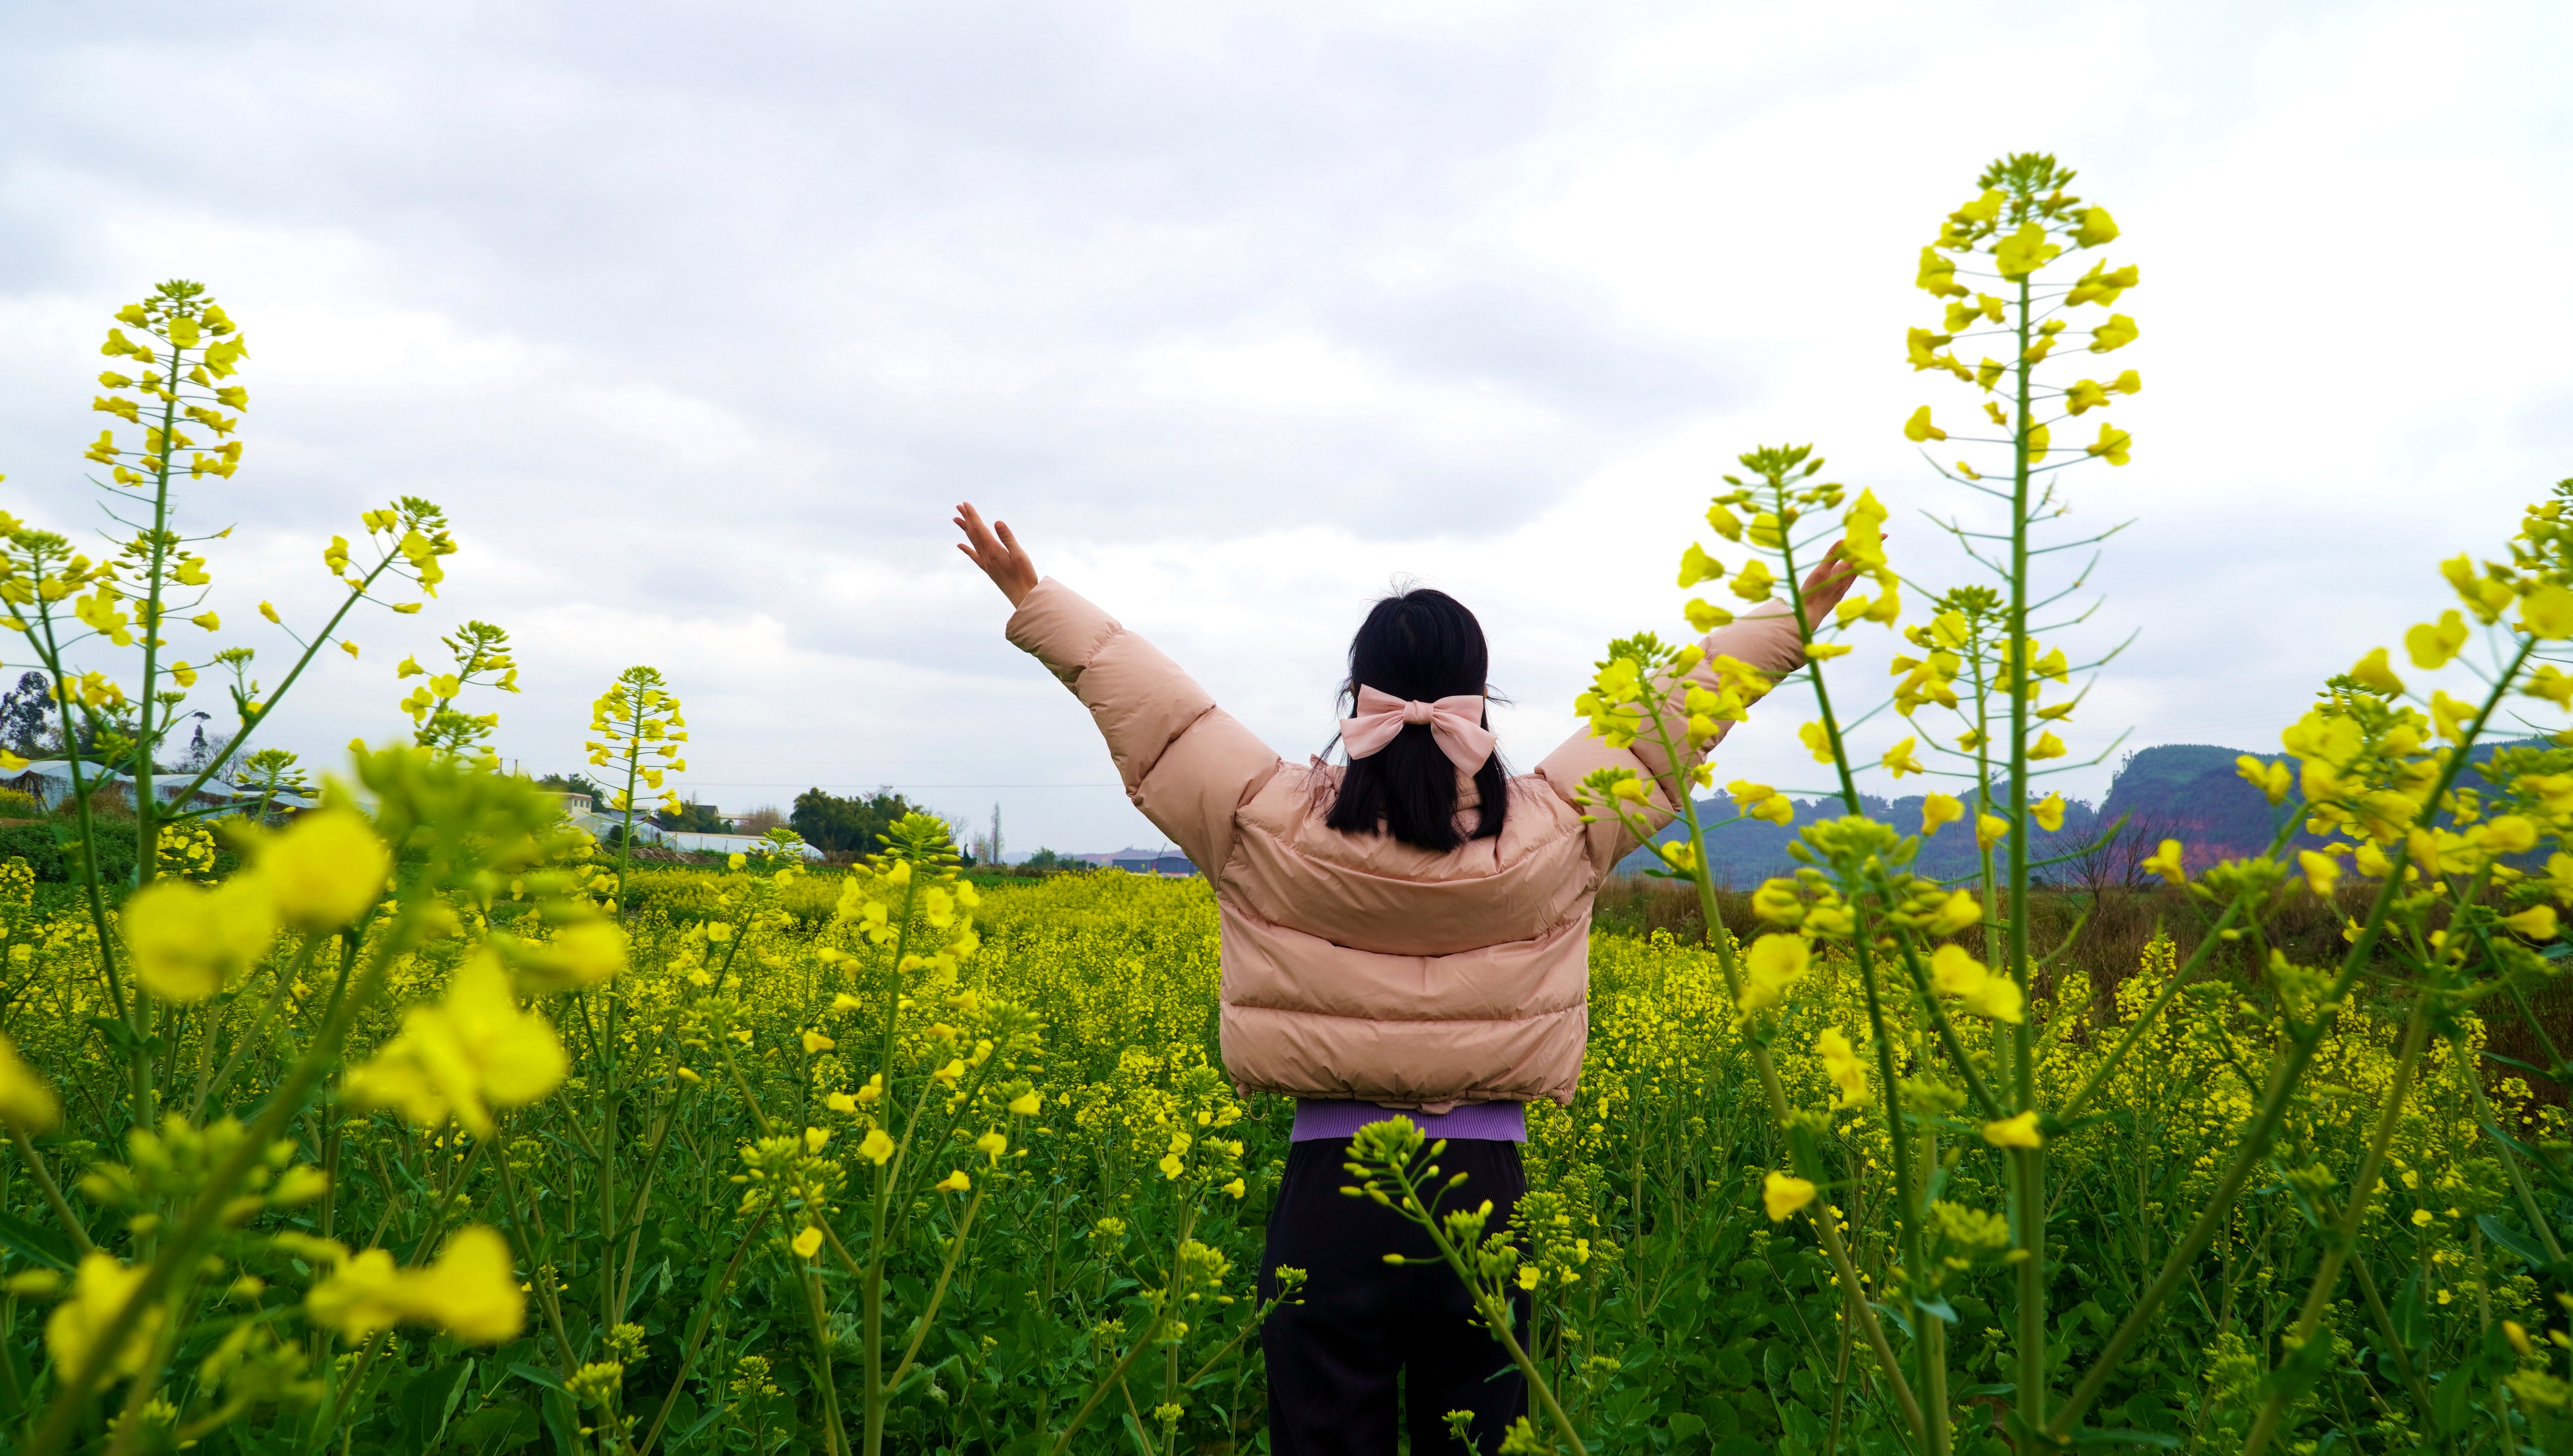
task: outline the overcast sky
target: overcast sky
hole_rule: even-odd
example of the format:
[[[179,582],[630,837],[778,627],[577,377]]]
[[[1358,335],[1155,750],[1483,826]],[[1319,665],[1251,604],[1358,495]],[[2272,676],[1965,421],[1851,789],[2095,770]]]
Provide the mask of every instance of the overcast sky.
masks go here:
[[[2134,521],[2089,580],[2107,599],[2070,644],[2136,643],[2101,676],[2076,746],[2201,741],[2267,749],[2319,679],[2443,604],[2436,557],[2499,548],[2521,504],[2573,469],[2569,12],[2547,4],[16,4],[0,27],[0,500],[45,525],[92,528],[80,457],[107,315],[163,277],[205,280],[248,333],[248,460],[233,481],[186,486],[187,521],[241,526],[214,558],[227,634],[279,667],[291,644],[255,616],[262,597],[309,623],[332,601],[320,547],[398,492],[446,505],[464,550],[423,617],[366,616],[283,712],[272,741],[332,763],[349,737],[400,731],[394,664],[467,615],[505,625],[521,649],[526,692],[499,701],[501,751],[533,772],[578,767],[588,702],[627,664],[658,665],[689,708],[694,795],[730,810],[884,783],[978,820],[998,801],[1014,851],[1160,842],[1124,801],[1085,714],[1001,633],[1002,599],[947,543],[958,498],[1013,521],[1044,567],[1162,645],[1290,758],[1322,748],[1348,631],[1397,577],[1450,588],[1492,637],[1505,751],[1526,766],[1572,726],[1568,702],[1607,637],[1677,623],[1671,568],[1721,468],[1753,443],[1808,439],[1892,506],[1898,565],[1934,585],[1972,572],[1918,512],[1970,512],[1898,432],[1917,403],[1964,414],[1966,393],[1902,364],[1902,330],[1937,316],[1911,284],[1918,251],[1997,154],[2051,149],[2126,229],[2111,257],[2139,264],[2135,463],[2070,472],[2075,526]],[[1783,697],[1721,751],[1722,774],[1809,784]],[[2067,782],[2096,795],[2115,760]]]

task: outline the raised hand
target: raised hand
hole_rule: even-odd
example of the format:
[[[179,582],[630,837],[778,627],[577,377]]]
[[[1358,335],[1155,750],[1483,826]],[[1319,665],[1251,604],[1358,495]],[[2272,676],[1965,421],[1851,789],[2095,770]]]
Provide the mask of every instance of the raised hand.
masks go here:
[[[1823,559],[1808,575],[1803,585],[1802,594],[1810,618],[1818,625],[1828,616],[1845,596],[1858,575],[1857,567],[1845,559],[1843,543],[1836,542]]]
[[[959,504],[954,522],[968,538],[957,546],[1000,588],[1015,609],[1041,580],[1030,553],[1018,543],[1010,526],[1003,520],[987,525],[976,507],[969,502]]]

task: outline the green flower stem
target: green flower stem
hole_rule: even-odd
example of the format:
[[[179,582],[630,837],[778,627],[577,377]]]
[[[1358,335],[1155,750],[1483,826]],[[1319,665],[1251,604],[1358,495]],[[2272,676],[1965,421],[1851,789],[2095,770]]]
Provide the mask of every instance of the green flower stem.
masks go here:
[[[1893,935],[1899,957],[1944,1051],[1967,1085],[1968,1093],[1991,1121],[2009,1115],[1975,1068],[1943,1006],[1939,1001],[1909,933],[1898,926]],[[1881,874],[1874,877],[1879,895],[1885,903],[1892,904],[1891,886]]]
[[[1193,1234],[1196,1208],[1192,1204],[1184,1211],[1178,1235],[1173,1245],[1175,1251],[1171,1281],[1156,1300],[1152,1318],[1115,1365],[1098,1381],[1049,1448],[1049,1456],[1064,1456],[1076,1434],[1112,1388],[1122,1388],[1130,1369],[1152,1344],[1169,1317],[1180,1280],[1178,1250]]]
[[[1838,1277],[1847,1318],[1859,1325],[1903,1418],[1917,1440],[1927,1441],[1923,1413],[1869,1299],[1834,1218],[1825,1217],[1812,1220]],[[1740,1006],[1741,979],[1728,932],[1724,930],[1705,853],[1704,827],[1697,814],[1693,798],[1684,791],[1677,797],[1692,849],[1691,880],[1698,897],[1707,945],[1714,951],[1730,1005]],[[1769,1047],[1754,1037],[1747,1040],[1749,1051],[1776,1125],[1784,1128],[1791,1110]],[[1652,721],[1666,753],[1673,752],[1667,724],[1657,704]],[[1822,1173],[1822,1168],[1808,1168],[1806,1174]]]
[[[2006,931],[2006,966],[2021,991],[2024,1005],[2033,1006],[2028,943],[2029,741],[2033,665],[2028,625],[2028,599],[2031,461],[2030,454],[2034,364],[2029,355],[2034,314],[2030,274],[2017,279],[2015,380],[2017,411],[2013,427],[2012,549],[2007,634],[2011,719],[2008,890],[2011,912]],[[2017,1281],[2015,1411],[2031,1429],[2043,1424],[2049,1391],[2046,1382],[2045,1299],[2048,1282],[2044,1229],[2046,1210],[2044,1150],[2039,1147],[2016,1159],[2010,1184],[2014,1239],[2022,1258]],[[2026,1015],[2012,1037],[2017,1106],[2023,1111],[2036,1106],[2032,1031]],[[1977,814],[1990,813],[1990,804],[1978,802]]]
[[[2412,1076],[2426,1041],[2430,1005],[2438,994],[2426,984],[2417,991],[2405,1028],[2395,1068],[2383,1100],[2378,1123],[2354,1178],[2351,1192],[2335,1228],[2325,1242],[2319,1266],[2296,1321],[2283,1340],[2292,1360],[2293,1352],[2315,1337],[2321,1316],[2330,1302],[2341,1268],[2355,1244],[2358,1227],[2371,1200],[2382,1164],[2406,1103]],[[2271,1390],[2243,1443],[2242,1456],[2259,1456],[2276,1428],[2291,1393],[2284,1386]]]
[[[2542,1215],[2518,1159],[2507,1141],[2495,1134],[2492,1139],[2520,1206],[2546,1250],[2551,1262],[2562,1263],[2566,1257],[2549,1220]],[[2460,1066],[2468,1071],[2465,1080],[2481,1122],[2491,1132],[2498,1133],[2499,1124],[2481,1086],[2481,1078],[2461,1039],[2452,1039],[2451,1044]]]
[[[202,1118],[208,1100],[224,1093],[281,1006],[296,980],[310,965],[320,944],[320,937],[308,937],[289,967],[276,972],[273,990],[249,1029],[241,1038],[220,1069],[210,1078],[201,1075],[191,1119]]]
[[[2516,982],[2505,979],[2503,985],[2524,1023],[2535,1037],[2548,1062],[2547,1076],[2561,1087],[2568,1087],[2567,1078],[2573,1076],[2573,1069],[2568,1069],[2562,1054]]]
[[[617,922],[621,926],[626,920],[626,889],[634,840],[635,792],[639,782],[639,761],[642,750],[641,731],[646,711],[642,697],[643,688],[636,686],[628,692],[632,706],[628,722],[623,727],[624,744],[622,752],[626,770],[621,809],[622,816],[617,858],[615,904]]]
[[[37,1183],[39,1188],[78,1254],[85,1256],[94,1251],[94,1246],[82,1222],[74,1214],[41,1156],[24,1130],[13,1122],[7,1125],[8,1134]]]
[[[909,1127],[890,1164],[877,1166],[875,1194],[870,1201],[869,1253],[859,1277],[862,1326],[862,1354],[865,1397],[861,1441],[865,1456],[878,1456],[882,1449],[888,1396],[883,1377],[885,1351],[883,1282],[888,1240],[895,1230],[891,1203],[895,1179],[908,1146]],[[882,1104],[891,1111],[898,1044],[905,960],[912,935],[913,911],[926,865],[911,863],[900,908],[896,944],[887,965],[888,983],[885,1004],[885,1029],[880,1058]]]
[[[842,1456],[847,1446],[837,1387],[830,1358],[826,1307],[818,1271],[808,1261],[801,1270],[800,1284],[813,1337],[816,1385],[821,1398],[826,1452],[831,1456]]]
[[[2109,1338],[2086,1375],[2045,1428],[2058,1441],[2068,1439],[2075,1424],[2143,1334],[2145,1324],[2184,1277],[2213,1235],[2237,1193],[2266,1155],[2291,1095],[2337,1016],[2327,1009],[2309,1031],[2290,1035],[2285,1053],[2276,1061],[2259,1108],[2222,1179],[2150,1284]],[[2382,886],[2334,981],[2318,1003],[2332,1009],[2344,999],[2371,958],[2389,912],[2402,889],[2409,841],[2396,841]],[[2536,646],[2535,638],[2525,638],[2464,732],[2423,805],[2434,806],[2446,798],[2464,768],[2468,754]]]
[[[909,1342],[892,1372],[884,1381],[884,1394],[889,1398],[909,1371],[935,1319],[967,1241],[967,1237],[987,1190],[979,1183],[958,1222],[939,1275]]]
[[[84,898],[96,936],[101,968],[117,1017],[125,1023],[135,1044],[129,1055],[133,1124],[149,1126],[152,1092],[148,1056],[143,1049],[141,987],[130,1000],[122,984],[97,856],[97,828],[90,792],[83,781],[79,731],[73,717],[74,702],[50,605],[38,594],[36,628],[28,634],[43,664],[53,675],[81,846],[79,869]],[[41,558],[31,556],[31,569],[41,576]]]
[[[1919,1196],[1911,1165],[1912,1155],[1872,944],[1872,927],[1861,923],[1850,944],[1858,966],[1884,1099],[1894,1164],[1896,1222],[1910,1299],[1914,1307],[1915,1349],[1923,1391],[1930,1402],[1918,1430],[1928,1456],[1946,1456],[1952,1439],[1943,1396],[1946,1385],[1944,1346],[1925,1326],[1935,1318],[1919,1305],[1931,1284]],[[1807,610],[1791,537],[1782,526],[1779,545],[1781,565],[1810,678],[1847,809],[1852,816],[1864,813],[1844,739],[1833,708],[1821,663],[1810,656],[1815,626]],[[1769,482],[1781,522],[1788,519],[1783,487],[1775,475]],[[1853,913],[1861,911],[1856,897],[1852,897]]]
[[[317,1415],[312,1430],[312,1439],[317,1442],[327,1439],[331,1433],[339,1429],[349,1410],[354,1394],[362,1385],[377,1355],[387,1343],[388,1331],[379,1331],[370,1337],[345,1380],[335,1381],[329,1404]],[[137,1389],[145,1388],[144,1382],[137,1382]],[[128,1420],[129,1427],[139,1424]]]
[[[732,1256],[718,1276],[711,1276],[692,1317],[671,1385],[636,1451],[636,1456],[648,1456],[668,1419],[677,1396],[685,1387],[713,1314],[735,1278],[746,1255],[754,1245],[771,1210],[761,1208],[736,1243]]]
[[[370,963],[355,994],[335,1006],[303,1056],[275,1090],[242,1141],[209,1178],[204,1190],[167,1239],[126,1300],[98,1334],[87,1359],[67,1374],[37,1430],[20,1449],[20,1456],[55,1456],[68,1442],[90,1395],[97,1389],[145,1309],[164,1294],[182,1268],[194,1269],[194,1261],[242,1177],[293,1119],[336,1060],[360,1010],[382,991],[396,958],[421,943],[428,928],[427,904],[434,897],[425,891],[407,898],[396,921]]]
[[[2351,1260],[2351,1269],[2358,1283],[2377,1335],[2392,1358],[2400,1376],[2416,1405],[2416,1413],[2424,1429],[2439,1431],[2433,1400],[2397,1333],[2365,1259]],[[2453,1456],[2453,1441],[2442,1432],[2438,1437],[2440,1450]]]
[[[527,1216],[517,1188],[504,1142],[495,1161],[503,1193],[503,1211],[519,1244],[519,1256],[526,1261],[530,1286],[535,1290],[548,1332],[552,1333],[566,1378],[580,1367],[563,1319],[553,1279],[546,1275],[535,1235],[544,1228],[541,1222]]]
[[[1575,1454],[1589,1449],[1553,1390],[1516,1336],[1514,1314],[1505,1293],[1496,1295],[1479,1280],[1438,1220],[1434,1206],[1423,1201],[1408,1161],[1400,1165],[1390,1162],[1381,1164],[1403,1192],[1403,1206],[1397,1210],[1427,1231],[1442,1258],[1466,1286],[1488,1330],[1498,1339],[1528,1385],[1533,1400]]]
[[[146,568],[146,594],[141,620],[144,655],[132,773],[135,785],[137,853],[135,874],[137,886],[149,884],[158,876],[158,850],[162,816],[152,791],[156,745],[154,729],[155,690],[160,674],[158,656],[167,559],[170,490],[175,469],[177,403],[184,351],[172,340],[168,365],[167,389],[163,389],[162,447],[156,472],[149,559]]]
[[[684,1094],[684,1088],[661,1107],[647,1156],[636,1180],[632,1202],[621,1221],[607,1229],[607,1237],[612,1241],[620,1230],[626,1235],[626,1245],[614,1296],[605,1324],[624,1323],[623,1315],[630,1301],[635,1261],[658,1166],[675,1119],[673,1115],[677,1098]]]

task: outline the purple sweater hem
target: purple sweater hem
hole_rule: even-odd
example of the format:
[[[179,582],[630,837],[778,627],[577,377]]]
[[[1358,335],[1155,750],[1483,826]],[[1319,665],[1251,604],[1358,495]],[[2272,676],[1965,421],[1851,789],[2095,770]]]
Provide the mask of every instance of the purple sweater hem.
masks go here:
[[[1353,1136],[1363,1125],[1395,1116],[1406,1116],[1430,1138],[1506,1140],[1520,1142],[1527,1140],[1523,1103],[1502,1101],[1460,1105],[1444,1113],[1429,1114],[1414,1110],[1393,1109],[1362,1101],[1298,1098],[1290,1141],[1308,1141]]]

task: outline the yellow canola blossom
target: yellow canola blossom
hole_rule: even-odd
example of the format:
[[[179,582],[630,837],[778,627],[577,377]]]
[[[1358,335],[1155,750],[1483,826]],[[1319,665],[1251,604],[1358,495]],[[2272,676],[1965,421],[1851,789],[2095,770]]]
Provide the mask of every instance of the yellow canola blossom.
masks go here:
[[[2032,1109],[2004,1119],[1988,1122],[1982,1128],[1983,1137],[1995,1147],[2033,1149],[2042,1146],[2043,1139],[2038,1129],[2038,1113]]]
[[[2408,655],[2415,666],[2425,670],[2436,670],[2446,665],[2463,646],[2468,637],[2468,630],[2458,610],[2446,609],[2435,623],[2416,624],[2406,632],[2404,641]]]
[[[416,1007],[405,1014],[402,1033],[372,1061],[349,1072],[346,1094],[357,1104],[396,1107],[418,1126],[436,1127],[452,1117],[480,1138],[493,1133],[492,1108],[528,1105],[550,1094],[567,1071],[566,1055],[551,1026],[542,1017],[518,1009],[497,956],[482,950],[455,970],[444,999],[434,1007]]]
[[[357,1341],[400,1323],[432,1325],[469,1344],[499,1344],[516,1337],[523,1327],[525,1302],[506,1242],[494,1228],[471,1224],[449,1236],[433,1263],[425,1269],[397,1269],[390,1251],[375,1247],[352,1256],[327,1240],[311,1240],[311,1244],[339,1252],[336,1271],[309,1293],[305,1306],[314,1319]]]
[[[2338,862],[2327,855],[2309,850],[2302,850],[2297,853],[2297,862],[2307,886],[2316,897],[2328,901],[2334,893],[2340,871]]]
[[[22,1059],[14,1042],[0,1035],[0,1122],[27,1133],[42,1133],[57,1125],[61,1116],[61,1103],[53,1088]]]
[[[2283,801],[2294,782],[2294,776],[2284,762],[2265,762],[2251,755],[2239,755],[2236,760],[2237,775],[2262,793],[2270,805],[2275,806]]]
[[[254,843],[255,865],[281,921],[293,929],[314,935],[339,930],[374,906],[386,890],[392,860],[387,847],[364,818],[349,809],[329,808],[299,817],[285,832]]]
[[[1981,923],[1986,919],[1983,904],[1971,890],[1960,889],[1951,893],[1924,927],[1934,937],[1952,936]]]
[[[2146,858],[2140,867],[2144,872],[2157,875],[2172,885],[2184,884],[2186,877],[2182,846],[2178,840],[2165,839],[2160,841],[2154,854]]]
[[[58,1370],[84,1369],[105,1332],[144,1278],[146,1268],[126,1265],[107,1253],[94,1250],[85,1255],[75,1271],[71,1296],[54,1310],[45,1324],[46,1346]],[[135,1322],[109,1365],[109,1374],[122,1377],[143,1374],[167,1313],[156,1303]]]
[[[162,878],[132,894],[119,914],[119,924],[129,948],[135,975],[157,998],[180,1004],[200,1003],[224,990],[264,958],[279,929],[279,913],[263,876],[240,873],[211,892],[185,880]]]
[[[1771,1171],[1766,1176],[1763,1187],[1764,1208],[1772,1222],[1782,1222],[1808,1207],[1818,1195],[1818,1186],[1810,1180],[1778,1171]]]
[[[1846,1034],[1837,1026],[1825,1030],[1816,1041],[1815,1053],[1836,1090],[1833,1105],[1836,1109],[1861,1107],[1869,1104],[1870,1092],[1865,1066]]]
[[[2405,685],[2390,668],[2387,648],[2377,647],[2368,652],[2350,669],[2349,676],[2367,691],[2388,697],[2399,696],[2405,691]]]
[[[1811,963],[1810,948],[1801,936],[1786,934],[1768,934],[1755,941],[1744,959],[1746,984],[1739,998],[1738,1009],[1746,1015],[1783,1006],[1791,989],[1807,975]]]
[[[2540,904],[2503,919],[2501,924],[2515,933],[2531,940],[2542,941],[2555,939],[2558,934],[2558,918],[2554,906]]]
[[[1950,944],[1941,946],[1933,955],[1930,970],[1934,989],[1941,995],[1957,998],[1964,1010],[1991,1020],[2016,1025],[2023,1019],[2023,1001],[2018,985],[2005,975],[1997,975],[1959,945]]]
[[[2559,640],[2573,636],[2573,591],[2552,582],[2538,584],[2521,599],[2521,626],[2540,639]]]
[[[537,996],[589,990],[605,984],[626,971],[630,950],[627,933],[612,921],[602,917],[580,920],[557,929],[547,941],[521,944],[512,948],[518,987],[524,993]]]

